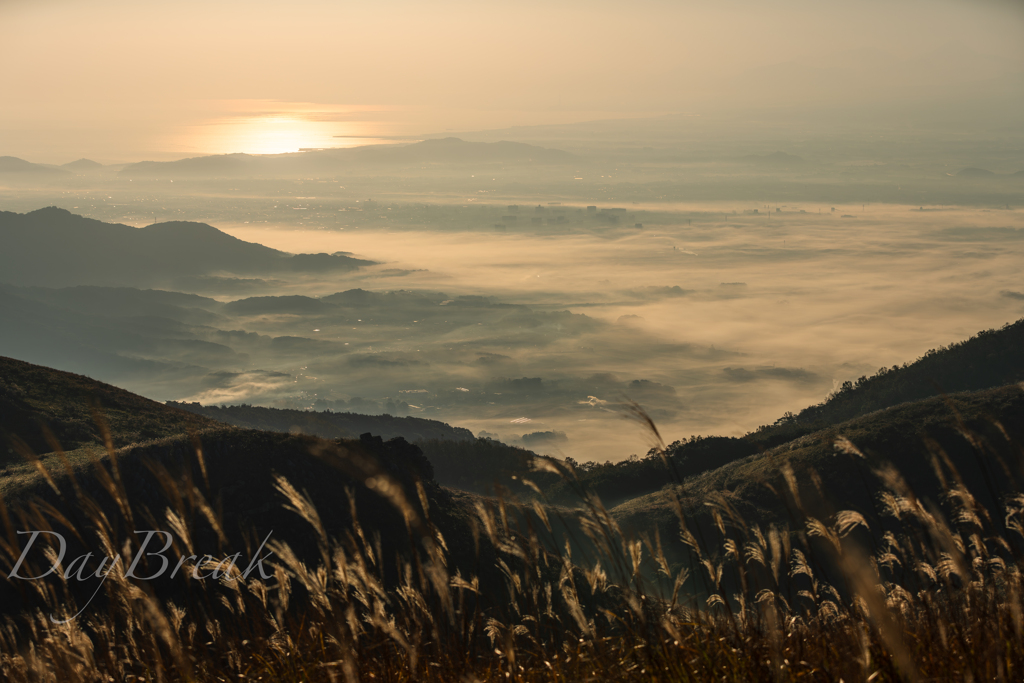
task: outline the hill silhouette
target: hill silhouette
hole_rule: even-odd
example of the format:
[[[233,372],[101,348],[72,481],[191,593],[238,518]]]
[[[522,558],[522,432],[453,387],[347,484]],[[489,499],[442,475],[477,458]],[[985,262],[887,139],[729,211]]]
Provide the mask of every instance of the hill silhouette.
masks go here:
[[[181,293],[126,288],[76,287],[61,289],[15,287],[0,284],[0,348],[4,354],[41,365],[58,367],[118,384],[128,384],[148,376],[168,379],[208,372],[207,366],[221,368],[249,364],[245,357],[224,344],[203,339],[189,330],[203,330],[222,321],[217,312],[223,305],[211,299]]]
[[[224,273],[259,276],[264,275],[334,271],[345,272],[372,263],[340,254],[294,255],[237,239],[207,224],[190,222],[166,222],[139,228],[89,219],[56,207],[49,207],[24,214],[0,211],[0,280],[11,284],[40,286],[103,285],[165,286],[179,278]]]
[[[62,168],[80,172],[87,172],[102,169],[104,165],[89,159],[83,158],[61,165]]]
[[[22,174],[43,175],[58,176],[67,175],[68,171],[58,168],[41,164],[36,164],[16,157],[8,156],[0,156],[0,173],[8,174]]]
[[[121,176],[131,177],[175,178],[228,177],[280,177],[298,175],[347,173],[369,166],[398,167],[405,166],[483,164],[507,163],[526,164],[559,164],[572,162],[576,157],[566,152],[515,142],[469,142],[456,138],[426,140],[412,144],[372,145],[349,148],[315,150],[275,155],[254,155],[238,153],[188,158],[170,162],[147,161],[128,165],[119,172]]]
[[[323,438],[356,438],[363,433],[370,432],[385,439],[389,439],[400,436],[412,442],[428,440],[474,441],[475,437],[468,429],[453,427],[443,422],[410,416],[396,417],[389,415],[364,415],[348,412],[314,411],[283,409],[245,405],[221,406],[204,406],[198,403],[178,402],[168,402],[167,405],[201,415],[218,422],[244,428],[281,432],[300,433]]]
[[[453,164],[514,162],[543,164],[572,162],[577,158],[568,152],[517,142],[504,141],[492,142],[472,142],[453,137],[430,139],[409,145],[366,146],[349,150],[327,150],[311,153],[315,156],[334,156],[340,159],[351,158],[365,162],[391,164],[422,163]]]
[[[353,438],[368,431],[386,440],[401,437],[417,446],[431,464],[436,481],[443,486],[477,494],[494,495],[500,488],[528,498],[533,492],[520,479],[525,475],[548,488],[554,487],[560,479],[550,474],[534,472],[533,462],[540,456],[529,450],[508,445],[495,440],[474,437],[469,430],[434,420],[414,417],[397,417],[389,415],[365,415],[347,412],[279,409],[246,405],[222,406],[204,406],[198,403],[168,402],[170,406],[193,412],[219,422],[242,428],[310,435],[328,439]],[[569,498],[570,503],[579,502]]]

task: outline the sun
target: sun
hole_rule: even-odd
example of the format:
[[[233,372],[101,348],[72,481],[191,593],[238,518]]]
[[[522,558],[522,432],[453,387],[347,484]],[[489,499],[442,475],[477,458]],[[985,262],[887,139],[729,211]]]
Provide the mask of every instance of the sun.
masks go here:
[[[261,155],[293,153],[303,150],[348,147],[372,144],[385,144],[395,141],[386,135],[387,125],[383,121],[393,116],[394,107],[384,106],[280,102],[268,100],[228,100],[213,102],[213,111],[208,110],[198,117],[195,123],[180,130],[175,145],[183,151],[202,154],[243,153]]]
[[[252,154],[276,154],[297,152],[303,149],[331,147],[335,145],[332,127],[323,122],[311,121],[298,117],[282,115],[233,118],[211,126],[207,143],[215,152],[226,153],[240,152]]]

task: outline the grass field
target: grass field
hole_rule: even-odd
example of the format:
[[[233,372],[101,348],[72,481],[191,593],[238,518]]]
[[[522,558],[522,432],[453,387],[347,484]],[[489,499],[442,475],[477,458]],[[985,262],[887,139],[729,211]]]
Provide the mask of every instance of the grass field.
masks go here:
[[[210,434],[190,443],[210,443],[199,450],[178,439],[179,469],[148,452],[148,480],[130,472],[146,447],[111,451],[88,472],[73,465],[50,481],[54,495],[3,509],[0,555],[6,568],[16,563],[23,545],[15,530],[58,529],[75,545],[124,560],[103,580],[79,586],[72,561],[43,581],[7,580],[5,625],[0,632],[0,671],[10,681],[192,681],[521,680],[525,681],[758,680],[770,681],[1017,680],[1024,662],[1021,579],[1024,496],[1001,497],[995,510],[982,506],[945,453],[934,452],[934,474],[944,493],[939,506],[917,498],[896,469],[881,467],[874,473],[886,483],[878,518],[847,509],[816,519],[803,507],[801,485],[819,479],[814,469],[779,465],[782,484],[774,493],[789,511],[790,522],[765,526],[736,512],[728,491],[705,491],[714,527],[692,526],[674,487],[661,493],[677,512],[677,534],[690,553],[689,563],[669,562],[661,533],[626,534],[597,498],[586,496],[576,510],[444,492],[428,483],[397,478],[344,442],[302,441],[322,465],[343,467],[333,482],[320,473],[311,480],[338,487],[333,502],[275,475],[276,502],[262,505],[286,530],[270,539],[272,576],[240,578],[240,567],[228,567],[228,548],[245,519],[222,513],[216,503],[226,477],[253,477],[237,461],[216,465],[210,452],[224,447]],[[144,581],[129,579],[124,568],[139,549],[136,529],[170,528],[175,556],[196,554],[200,539],[220,539],[221,554],[189,560],[174,581]],[[978,458],[991,459],[1016,477],[1021,462],[1004,462],[986,440],[970,432]],[[19,570],[22,576],[38,576],[57,558],[36,552]],[[374,492],[392,511],[392,527],[378,507],[365,509],[356,487]],[[351,522],[343,530],[326,522],[351,503]],[[857,445],[838,436],[835,444],[845,457],[862,458]],[[541,463],[573,482],[574,472],[549,460]],[[1020,456],[1020,445],[1003,444]]]

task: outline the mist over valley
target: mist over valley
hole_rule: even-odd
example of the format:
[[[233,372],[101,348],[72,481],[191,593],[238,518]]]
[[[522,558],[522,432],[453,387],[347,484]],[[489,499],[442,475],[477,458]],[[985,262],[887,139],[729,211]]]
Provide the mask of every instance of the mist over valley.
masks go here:
[[[509,187],[465,197],[416,195],[389,189],[392,179],[368,176],[378,199],[353,194],[345,179],[179,181],[156,197],[142,193],[120,176],[96,181],[109,196],[96,205],[96,190],[76,193],[69,210],[49,209],[2,216],[8,317],[3,336],[9,354],[101,378],[160,400],[425,416],[468,428],[476,433],[581,460],[618,461],[646,447],[641,432],[622,419],[624,402],[636,401],[649,412],[669,440],[696,434],[738,435],[820,401],[842,383],[915,358],[932,348],[1021,316],[1019,269],[1024,231],[1019,211],[1004,207],[829,202],[829,188],[815,190],[815,202],[575,200],[573,194],[508,195]],[[77,217],[79,211],[106,219],[175,218],[140,230]],[[776,182],[794,162],[782,155],[783,171],[755,164],[746,174]],[[296,188],[269,198],[254,196],[271,181]],[[610,178],[604,191],[622,196],[638,185]],[[210,183],[239,185],[239,197],[207,191]],[[931,189],[964,181],[946,176],[930,182]],[[1012,185],[1000,199],[1017,200],[1022,192]],[[182,206],[170,213],[155,204]],[[463,170],[444,161],[452,175]]]
[[[0,680],[22,683],[269,681],[319,683],[372,681],[609,683],[1017,681],[1024,661],[1024,4],[1011,0],[779,0],[463,3],[182,0],[174,5],[101,0],[94,2],[0,2],[0,512]]]

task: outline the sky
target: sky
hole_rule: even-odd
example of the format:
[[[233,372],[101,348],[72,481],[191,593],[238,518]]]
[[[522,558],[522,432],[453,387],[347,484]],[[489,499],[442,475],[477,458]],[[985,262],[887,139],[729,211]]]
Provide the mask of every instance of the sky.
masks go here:
[[[0,153],[45,163],[65,163],[84,156],[111,163],[229,152],[274,153],[309,147],[344,146],[395,136],[684,113],[706,113],[753,106],[844,106],[850,102],[930,97],[971,83],[995,91],[1020,88],[1024,51],[1024,3],[993,0],[787,1],[661,2],[414,2],[392,0],[370,3],[295,1],[139,3],[116,0],[0,0]]]

